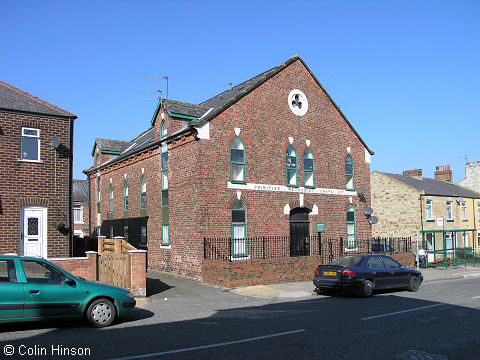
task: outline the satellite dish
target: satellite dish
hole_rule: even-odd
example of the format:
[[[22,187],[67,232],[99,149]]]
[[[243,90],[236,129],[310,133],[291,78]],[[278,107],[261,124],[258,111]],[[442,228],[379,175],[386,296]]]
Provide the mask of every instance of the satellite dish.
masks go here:
[[[56,149],[59,147],[60,143],[60,138],[57,134],[57,136],[54,136],[51,141],[49,145]]]
[[[364,214],[368,216],[372,215],[374,211],[372,208],[368,207],[364,209]]]
[[[374,224],[378,223],[378,218],[374,216],[373,216],[371,217],[370,217],[368,221],[369,221],[370,224]]]
[[[360,196],[364,196],[368,193],[368,189],[366,188],[360,188],[358,191],[358,192]]]

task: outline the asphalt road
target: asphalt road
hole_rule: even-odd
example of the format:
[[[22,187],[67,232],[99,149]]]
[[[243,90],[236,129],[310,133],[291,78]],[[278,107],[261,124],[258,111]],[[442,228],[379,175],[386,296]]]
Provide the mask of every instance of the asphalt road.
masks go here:
[[[146,307],[137,310],[128,318],[107,329],[92,329],[82,322],[67,321],[52,323],[6,324],[0,325],[0,359],[46,359],[63,357],[82,359],[333,359],[480,359],[480,279],[423,284],[417,294],[403,291],[382,293],[368,299],[344,295],[332,297],[314,296],[298,300],[247,297],[198,284],[188,287],[170,287],[158,281],[153,288],[157,290]],[[4,355],[5,350],[16,352],[11,356]]]

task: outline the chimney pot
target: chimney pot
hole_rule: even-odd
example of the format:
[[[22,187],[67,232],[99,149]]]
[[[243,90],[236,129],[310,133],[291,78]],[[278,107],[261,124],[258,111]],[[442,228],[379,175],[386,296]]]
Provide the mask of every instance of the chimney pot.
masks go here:
[[[450,165],[444,165],[442,166],[437,166],[434,175],[436,180],[446,181],[448,182],[452,182],[452,178],[453,178],[452,174],[452,170],[450,169]]]

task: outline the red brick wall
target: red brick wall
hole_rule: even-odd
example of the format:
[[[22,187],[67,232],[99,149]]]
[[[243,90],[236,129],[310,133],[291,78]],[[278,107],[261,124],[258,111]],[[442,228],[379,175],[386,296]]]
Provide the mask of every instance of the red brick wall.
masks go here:
[[[85,258],[74,258],[52,259],[48,259],[53,263],[63,269],[75,276],[82,277],[88,280],[98,280],[97,261],[97,252],[87,252]]]
[[[203,261],[203,282],[229,288],[262,284],[269,284],[312,280],[315,270],[320,263],[320,256],[304,256],[288,258],[250,260],[229,262],[210,260]]]
[[[1,128],[0,141],[1,172],[0,189],[0,245],[0,253],[12,252],[20,254],[21,223],[20,219],[22,206],[39,206],[48,208],[47,219],[47,225],[48,257],[68,256],[68,237],[63,235],[55,229],[54,223],[63,223],[67,226],[68,212],[68,163],[69,159],[64,149],[69,146],[68,129],[70,120],[29,115],[11,114],[0,111],[0,124]],[[21,156],[21,127],[40,128],[40,163],[20,162]],[[49,144],[52,138],[59,135],[62,146],[55,151]]]
[[[415,254],[411,253],[398,253],[396,254],[387,254],[391,257],[395,259],[403,265],[407,267],[408,268],[414,268],[415,264]]]

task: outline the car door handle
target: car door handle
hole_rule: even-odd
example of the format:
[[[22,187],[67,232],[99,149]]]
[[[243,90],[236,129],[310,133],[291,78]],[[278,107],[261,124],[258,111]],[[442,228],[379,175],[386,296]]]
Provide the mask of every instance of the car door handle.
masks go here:
[[[37,294],[41,292],[38,290],[30,290],[29,293],[32,294]]]

